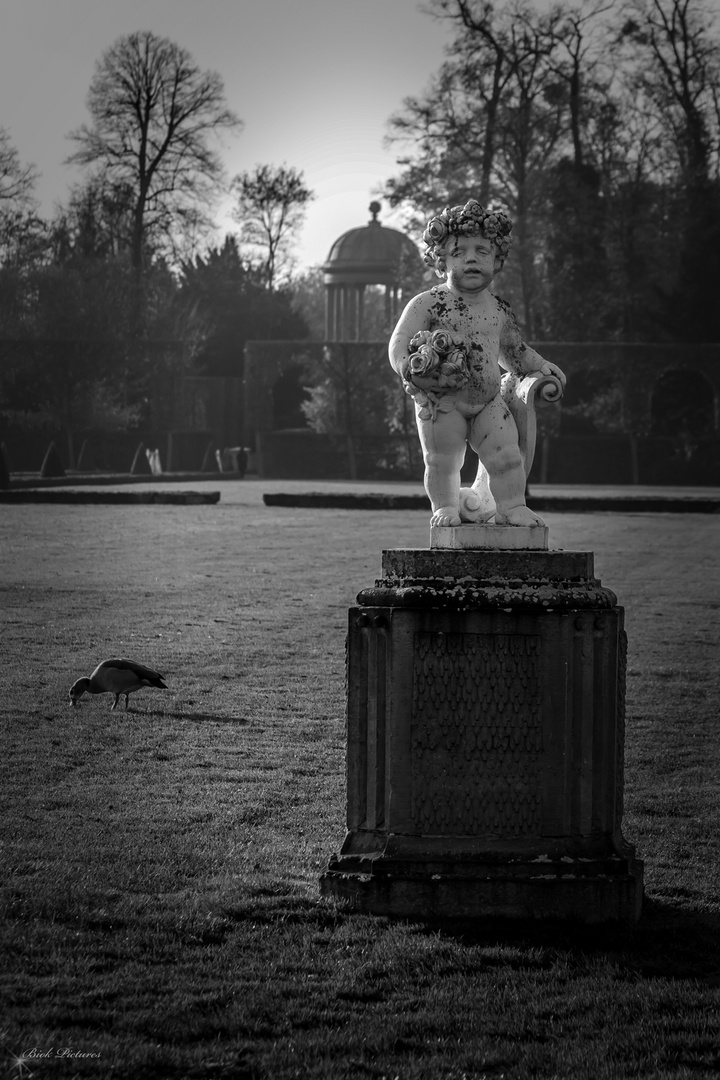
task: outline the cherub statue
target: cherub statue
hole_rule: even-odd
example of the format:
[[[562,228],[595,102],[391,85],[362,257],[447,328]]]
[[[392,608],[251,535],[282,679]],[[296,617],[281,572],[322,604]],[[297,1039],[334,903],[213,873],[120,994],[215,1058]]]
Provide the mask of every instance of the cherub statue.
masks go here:
[[[432,506],[431,526],[452,526],[494,518],[496,525],[541,526],[543,522],[525,503],[526,476],[515,420],[501,391],[502,369],[519,376],[537,373],[555,376],[563,388],[565,375],[522,341],[517,321],[508,304],[489,292],[489,286],[502,268],[510,246],[512,223],[503,211],[485,208],[473,199],[463,206],[448,207],[430,220],[424,232],[425,260],[446,281],[414,297],[404,310],[390,340],[389,353],[392,366],[402,378],[405,389],[415,400],[418,428],[425,464],[425,487]],[[468,442],[480,459],[478,479],[470,489],[460,487],[460,473]]]

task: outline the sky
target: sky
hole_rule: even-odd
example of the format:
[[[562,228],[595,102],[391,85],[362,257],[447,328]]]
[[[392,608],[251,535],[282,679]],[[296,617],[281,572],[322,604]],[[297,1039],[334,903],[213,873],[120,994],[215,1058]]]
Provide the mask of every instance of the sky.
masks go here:
[[[221,152],[229,177],[260,164],[285,164],[300,170],[315,195],[295,252],[301,266],[321,265],[338,236],[369,221],[368,206],[386,179],[399,171],[395,161],[398,150],[384,146],[388,118],[402,107],[403,98],[421,93],[442,61],[451,28],[424,12],[421,0],[37,0],[0,0],[0,120],[24,164],[33,163],[42,174],[35,191],[45,215],[67,199],[70,185],[81,177],[77,169],[63,163],[75,147],[67,134],[89,120],[85,102],[97,59],[122,35],[150,29],[188,50],[202,71],[215,70],[223,80],[227,104],[245,123],[239,136],[224,136]],[[238,228],[221,208],[216,217],[221,235]],[[391,228],[399,223],[387,206],[379,219]]]

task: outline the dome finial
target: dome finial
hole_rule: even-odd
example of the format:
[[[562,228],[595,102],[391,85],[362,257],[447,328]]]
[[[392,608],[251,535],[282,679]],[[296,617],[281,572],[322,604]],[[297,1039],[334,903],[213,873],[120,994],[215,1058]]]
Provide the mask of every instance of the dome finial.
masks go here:
[[[377,201],[372,201],[369,205],[369,209],[372,215],[372,218],[370,223],[377,222],[377,218],[379,213],[381,209],[381,204]]]

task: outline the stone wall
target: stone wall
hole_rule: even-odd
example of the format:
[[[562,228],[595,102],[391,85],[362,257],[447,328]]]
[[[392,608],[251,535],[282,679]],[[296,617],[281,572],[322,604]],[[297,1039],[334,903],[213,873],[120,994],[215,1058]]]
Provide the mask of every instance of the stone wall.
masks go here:
[[[539,414],[539,440],[531,478],[533,483],[683,484],[720,485],[720,345],[619,344],[534,342],[534,346],[549,360],[558,364],[568,375],[568,389],[560,406]],[[304,351],[323,348],[320,343],[292,342],[250,342],[246,348],[245,428],[249,442],[261,437],[260,475],[269,478],[349,477],[345,448],[328,444],[327,438],[304,431],[274,431],[273,386]],[[418,458],[405,448],[399,455],[397,438],[389,438],[384,449],[377,444],[357,454],[357,476],[367,480],[383,474],[393,478],[418,479],[423,471]],[[676,372],[689,397],[697,400],[702,412],[702,430],[695,433],[677,430],[671,413],[664,418],[658,393],[664,379]],[[583,401],[599,387],[603,388],[592,421],[583,414]],[[469,478],[475,467],[470,459],[463,473]],[[367,343],[374,349],[383,343]]]
[[[199,376],[177,376],[157,379],[151,391],[145,418],[140,426],[127,430],[78,426],[69,433],[49,418],[28,414],[24,417],[4,414],[0,403],[0,440],[5,444],[12,472],[38,472],[50,442],[55,441],[65,469],[76,467],[83,444],[90,448],[94,468],[110,472],[129,472],[138,444],[160,449],[163,467],[178,470],[196,471],[200,469],[208,442],[213,441],[218,447],[244,445],[244,386],[242,378]]]

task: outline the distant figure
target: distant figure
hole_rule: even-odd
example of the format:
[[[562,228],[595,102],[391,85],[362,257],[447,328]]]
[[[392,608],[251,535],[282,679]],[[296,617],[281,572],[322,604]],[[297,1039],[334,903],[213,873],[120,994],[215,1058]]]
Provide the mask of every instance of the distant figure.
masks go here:
[[[246,448],[238,446],[239,447],[226,447],[222,451],[216,450],[216,458],[220,472],[235,472],[239,473],[240,477],[244,477],[248,463],[248,454]]]
[[[154,476],[162,475],[163,472],[161,463],[159,449],[151,450],[147,448],[146,453],[151,472]]]
[[[493,514],[497,525],[540,526],[545,523],[525,504],[526,479],[515,421],[501,394],[501,368],[518,375],[541,373],[556,376],[564,386],[565,374],[523,342],[511,307],[487,290],[502,267],[509,250],[512,224],[503,211],[493,211],[472,200],[465,205],[448,208],[430,220],[424,234],[425,260],[445,282],[413,298],[402,313],[389,344],[390,362],[402,379],[406,392],[415,399],[418,429],[425,463],[425,487],[432,506],[432,526],[458,526],[464,521],[488,520]],[[460,473],[468,442],[481,459],[478,475],[472,489],[460,489]],[[489,513],[482,512],[487,501],[481,494],[486,475],[495,504]]]
[[[245,447],[236,448],[236,469],[240,476],[244,478],[248,464],[248,453]]]

